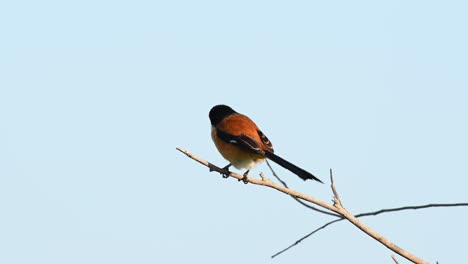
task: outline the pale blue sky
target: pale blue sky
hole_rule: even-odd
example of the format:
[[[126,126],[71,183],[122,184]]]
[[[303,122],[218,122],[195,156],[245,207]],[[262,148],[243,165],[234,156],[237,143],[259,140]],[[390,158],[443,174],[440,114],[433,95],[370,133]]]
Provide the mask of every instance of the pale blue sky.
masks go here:
[[[356,213],[388,207],[439,202],[467,202],[468,110],[468,64],[467,5],[465,1],[283,1],[164,1],[3,1],[0,10],[0,263],[365,263],[393,263],[388,250],[347,223],[340,223],[321,232],[273,261],[269,257],[331,218],[307,210],[286,196],[272,190],[223,179],[177,152],[174,147],[182,147],[221,166],[226,164],[211,142],[208,112],[214,104],[224,103],[252,117],[272,141],[278,154],[314,173],[327,183],[304,182],[281,168],[275,167],[291,187],[330,202],[332,195],[328,185],[328,170],[333,167],[338,189],[347,208]],[[444,263],[466,263],[468,207],[401,212],[362,220],[399,245],[428,261]],[[269,172],[264,163],[252,171],[251,176]]]

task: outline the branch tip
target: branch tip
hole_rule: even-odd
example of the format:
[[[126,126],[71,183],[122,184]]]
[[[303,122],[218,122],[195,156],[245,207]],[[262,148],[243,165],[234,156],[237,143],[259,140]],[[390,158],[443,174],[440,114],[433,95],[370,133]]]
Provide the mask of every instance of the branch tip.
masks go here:
[[[333,202],[335,207],[342,207],[342,205],[338,192],[336,190],[335,184],[334,182],[332,169],[330,167],[330,178],[332,191],[334,196],[333,198]]]

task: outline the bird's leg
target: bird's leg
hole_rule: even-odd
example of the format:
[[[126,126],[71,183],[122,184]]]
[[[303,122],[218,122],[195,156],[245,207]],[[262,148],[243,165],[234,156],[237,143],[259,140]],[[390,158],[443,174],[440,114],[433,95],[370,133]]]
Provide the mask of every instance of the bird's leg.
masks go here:
[[[222,169],[224,172],[222,173],[222,177],[224,178],[228,178],[230,174],[229,167],[233,164],[229,163],[228,165],[222,168]]]
[[[245,184],[249,183],[248,182],[248,177],[247,176],[250,170],[248,170],[243,174],[243,178],[241,179],[244,183]]]

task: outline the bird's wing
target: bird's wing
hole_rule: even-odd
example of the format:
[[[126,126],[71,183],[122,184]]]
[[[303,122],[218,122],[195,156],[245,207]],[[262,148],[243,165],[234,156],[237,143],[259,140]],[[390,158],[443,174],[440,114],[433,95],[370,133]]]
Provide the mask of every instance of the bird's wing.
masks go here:
[[[268,151],[273,153],[274,152],[272,143],[270,141],[262,131],[258,129],[257,132],[259,136],[262,141],[263,145],[265,146]]]
[[[260,143],[248,136],[243,134],[235,136],[218,129],[217,132],[217,136],[222,140],[230,144],[236,145],[245,150],[253,152],[261,155],[265,155],[265,151],[263,150],[262,149]]]

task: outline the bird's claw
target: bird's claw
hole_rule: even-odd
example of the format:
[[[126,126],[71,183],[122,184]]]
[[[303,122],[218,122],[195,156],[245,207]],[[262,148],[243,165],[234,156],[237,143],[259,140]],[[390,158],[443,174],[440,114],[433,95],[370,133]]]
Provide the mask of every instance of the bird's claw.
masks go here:
[[[246,184],[250,181],[249,180],[247,176],[249,171],[248,171],[244,173],[242,178],[237,181],[241,181],[242,180],[244,184]]]
[[[229,164],[223,168],[221,169],[223,170],[222,175],[223,178],[228,178],[231,172],[229,170],[229,166],[230,168],[231,164]]]

